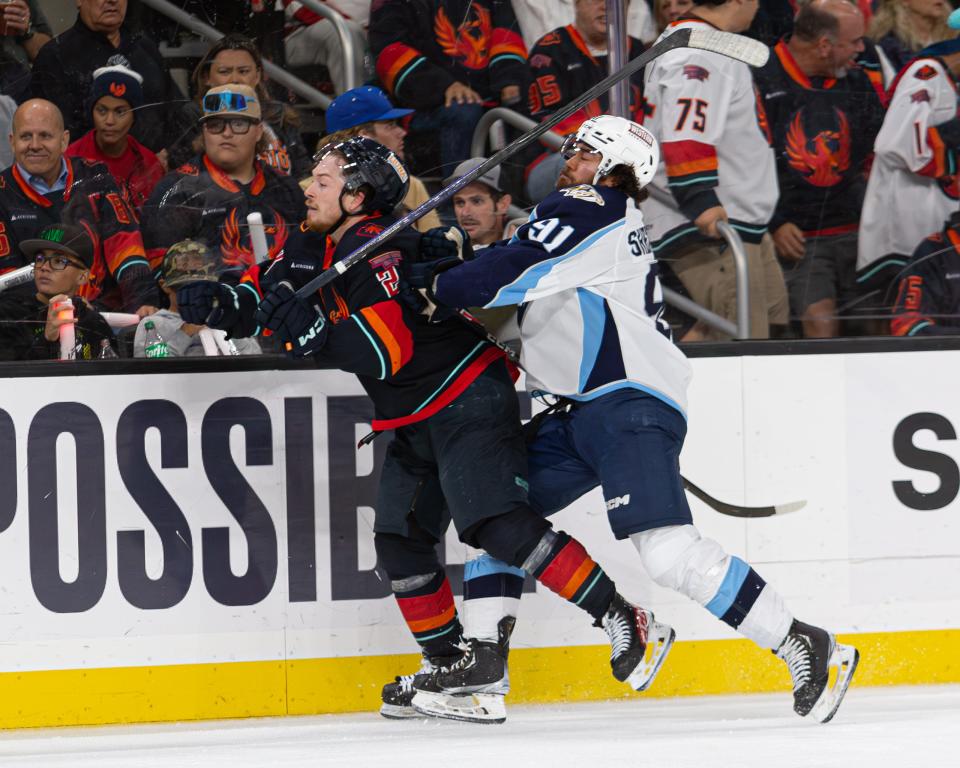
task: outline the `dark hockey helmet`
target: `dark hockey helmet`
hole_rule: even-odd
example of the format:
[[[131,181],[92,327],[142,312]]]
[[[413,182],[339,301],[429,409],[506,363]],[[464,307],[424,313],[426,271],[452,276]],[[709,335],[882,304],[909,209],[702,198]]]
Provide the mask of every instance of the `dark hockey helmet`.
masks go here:
[[[331,152],[340,153],[346,161],[342,168],[346,191],[355,192],[364,189],[366,194],[362,213],[369,214],[374,212],[391,213],[406,196],[409,186],[409,173],[395,153],[379,143],[366,137],[358,136],[343,141],[324,145],[317,154],[318,161]]]

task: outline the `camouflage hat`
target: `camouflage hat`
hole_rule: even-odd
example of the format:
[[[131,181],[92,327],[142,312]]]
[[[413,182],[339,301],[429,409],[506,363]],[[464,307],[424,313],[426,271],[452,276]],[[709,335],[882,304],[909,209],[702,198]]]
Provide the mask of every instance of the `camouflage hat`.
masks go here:
[[[186,283],[200,281],[218,281],[216,260],[206,245],[198,241],[187,239],[176,243],[168,248],[164,257],[161,268],[161,272],[167,288],[173,288]]]

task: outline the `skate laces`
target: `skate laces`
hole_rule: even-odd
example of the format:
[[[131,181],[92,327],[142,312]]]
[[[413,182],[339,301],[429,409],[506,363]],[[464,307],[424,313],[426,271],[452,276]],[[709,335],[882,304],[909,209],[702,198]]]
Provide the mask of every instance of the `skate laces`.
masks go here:
[[[473,640],[467,640],[462,643],[463,655],[455,662],[439,671],[445,673],[453,673],[464,670],[473,664],[475,647]]]
[[[402,692],[407,693],[413,690],[415,678],[419,675],[427,674],[427,676],[440,668],[433,664],[428,657],[424,656],[421,659],[421,664],[419,670],[415,673],[398,676],[395,679]]]
[[[607,634],[611,643],[611,660],[616,659],[630,648],[635,633],[631,624],[631,618],[618,610],[615,614],[604,616],[602,623],[603,627]]]
[[[777,654],[787,665],[793,681],[795,691],[799,689],[811,681],[812,675],[812,656],[809,645],[802,636],[790,634],[784,641]]]

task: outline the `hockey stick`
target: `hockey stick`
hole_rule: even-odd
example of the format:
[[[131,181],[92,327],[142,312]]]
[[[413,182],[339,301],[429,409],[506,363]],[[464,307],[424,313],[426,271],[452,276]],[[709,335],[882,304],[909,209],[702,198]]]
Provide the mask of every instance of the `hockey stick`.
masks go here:
[[[785,514],[802,509],[806,504],[805,500],[790,502],[782,504],[766,506],[739,506],[720,501],[710,495],[681,475],[684,488],[705,504],[721,514],[741,518],[759,518]]]
[[[297,292],[298,297],[307,298],[369,255],[392,237],[450,198],[461,189],[523,149],[626,77],[632,75],[654,59],[671,50],[683,47],[699,49],[718,53],[753,66],[763,66],[769,55],[769,49],[759,41],[714,29],[698,29],[684,28],[678,30],[626,64],[620,71],[612,74],[571,102],[548,119],[492,156],[470,172],[458,178],[434,196],[395,222],[374,238],[301,287]]]

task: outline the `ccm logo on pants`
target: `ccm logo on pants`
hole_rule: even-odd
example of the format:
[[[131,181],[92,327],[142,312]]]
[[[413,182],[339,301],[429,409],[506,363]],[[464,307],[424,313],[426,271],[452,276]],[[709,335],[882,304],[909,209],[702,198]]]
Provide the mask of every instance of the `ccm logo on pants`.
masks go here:
[[[627,506],[630,502],[630,493],[622,496],[616,497],[607,501],[606,506],[607,511],[611,511],[621,506]]]

